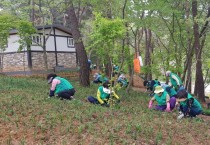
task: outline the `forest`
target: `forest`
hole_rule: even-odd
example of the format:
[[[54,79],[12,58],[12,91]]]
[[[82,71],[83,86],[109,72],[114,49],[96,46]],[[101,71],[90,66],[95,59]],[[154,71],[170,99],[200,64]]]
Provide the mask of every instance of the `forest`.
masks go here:
[[[134,145],[143,144],[175,144],[210,144],[209,125],[209,111],[204,105],[207,97],[205,90],[208,86],[210,82],[210,32],[210,0],[204,0],[85,0],[0,0],[0,72],[3,69],[2,64],[4,56],[3,52],[7,49],[7,45],[10,31],[16,29],[20,38],[18,51],[25,49],[30,50],[30,46],[32,42],[31,35],[36,33],[36,26],[45,26],[62,25],[71,31],[74,41],[78,60],[77,64],[79,77],[76,79],[68,78],[76,89],[75,99],[72,101],[60,100],[53,97],[49,99],[46,92],[49,88],[46,82],[46,76],[41,75],[29,77],[13,77],[0,75],[0,144],[67,144],[71,145],[78,144],[124,144]],[[177,110],[169,112],[159,112],[148,109],[149,98],[147,93],[133,91],[131,85],[135,74],[145,80],[152,80],[157,79],[162,81],[168,83],[170,79],[165,75],[168,70],[178,75],[181,79],[187,91],[200,101],[205,113],[194,119],[188,118],[184,120],[177,120]],[[113,72],[113,65],[119,66],[119,71],[129,76],[129,86],[125,89],[116,89],[117,94],[120,96],[120,103],[109,108],[93,105],[86,101],[87,96],[91,95],[95,95],[98,85],[92,83],[92,75],[89,70],[88,59],[95,65],[97,70],[103,71],[104,75],[111,79]],[[45,35],[41,45],[43,52],[45,71],[49,70],[47,58],[46,44],[49,35]],[[143,58],[140,73],[135,72],[133,60],[139,57]]]
[[[15,27],[21,32],[22,48],[29,43],[27,35],[34,32],[32,26],[38,26],[59,24],[71,29],[74,38],[80,65],[81,71],[87,71],[86,59],[89,58],[99,65],[105,65],[107,75],[110,76],[112,64],[118,64],[122,70],[132,75],[133,72],[132,61],[136,56],[142,56],[144,65],[141,70],[146,80],[157,79],[164,79],[162,74],[168,70],[177,73],[182,79],[188,91],[191,92],[192,84],[196,85],[193,94],[199,97],[200,101],[204,101],[205,92],[205,88],[208,84],[209,78],[209,54],[208,49],[209,45],[209,26],[210,8],[208,0],[203,0],[199,1],[193,0],[181,0],[177,1],[169,0],[106,0],[102,1],[94,0],[79,0],[75,1],[61,0],[3,0],[0,2],[1,12],[0,10],[1,28],[0,34],[1,38],[1,50],[4,51],[5,47],[5,43],[8,36],[7,31]],[[89,73],[81,73],[81,83],[85,86],[89,85],[88,77]],[[28,29],[21,29],[21,27],[25,27],[29,24]]]

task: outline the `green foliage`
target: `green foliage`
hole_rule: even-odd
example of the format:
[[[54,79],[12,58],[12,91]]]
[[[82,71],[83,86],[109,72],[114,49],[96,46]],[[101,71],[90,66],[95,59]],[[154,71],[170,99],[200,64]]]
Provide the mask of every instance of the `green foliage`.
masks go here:
[[[119,40],[125,37],[126,28],[125,27],[124,22],[123,20],[118,18],[114,19],[110,19],[102,17],[101,14],[97,13],[95,13],[95,20],[93,23],[93,31],[90,36],[91,36],[91,42],[94,42],[88,47],[91,48],[96,48],[95,50],[97,54],[102,60],[103,61],[108,60],[106,59],[110,57],[112,58],[116,56],[116,52],[119,52],[119,48],[120,49],[117,43],[117,40]]]
[[[9,34],[11,30],[17,30],[20,37],[20,39],[18,41],[20,45],[19,50],[21,50],[26,47],[30,45],[31,43],[31,34],[34,34],[36,31],[32,24],[33,23],[31,23],[27,21],[21,20],[11,15],[7,14],[4,14],[0,15],[0,48],[4,51],[6,49],[8,41]]]
[[[22,21],[18,21],[16,27],[17,31],[18,29],[18,34],[20,38],[18,41],[20,45],[19,47],[19,51],[23,50],[24,48],[28,48],[31,44],[32,42],[31,35],[35,33],[36,31],[36,30],[32,24],[31,22],[24,21],[20,20]]]
[[[15,20],[16,20],[14,16],[7,14],[0,14],[0,48],[3,52],[7,46],[8,40],[7,42],[9,35],[9,31],[15,27]]]
[[[209,116],[210,116],[210,109],[205,109],[205,107],[203,111],[204,113],[205,114]]]

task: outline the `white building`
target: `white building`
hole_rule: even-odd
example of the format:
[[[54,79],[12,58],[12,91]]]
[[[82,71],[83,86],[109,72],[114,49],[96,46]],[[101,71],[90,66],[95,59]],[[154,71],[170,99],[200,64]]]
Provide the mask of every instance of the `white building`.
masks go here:
[[[0,63],[2,67],[2,72],[7,73],[19,73],[26,72],[30,74],[31,73],[37,71],[44,70],[43,48],[40,46],[47,37],[49,36],[49,37],[46,42],[46,47],[48,66],[49,69],[53,69],[56,66],[61,66],[68,69],[69,68],[76,68],[76,64],[77,60],[76,55],[76,51],[74,45],[74,43],[71,32],[66,28],[62,26],[58,25],[48,25],[44,26],[37,26],[37,34],[32,35],[32,45],[30,46],[30,50],[24,49],[20,51],[18,51],[19,45],[18,41],[19,37],[16,30],[12,30],[9,37],[8,42],[8,46],[5,51],[1,53],[1,59]]]

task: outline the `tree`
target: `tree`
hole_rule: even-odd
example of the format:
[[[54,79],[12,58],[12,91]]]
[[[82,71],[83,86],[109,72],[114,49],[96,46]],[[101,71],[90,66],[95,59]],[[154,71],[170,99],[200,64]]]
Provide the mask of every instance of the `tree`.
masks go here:
[[[18,34],[20,38],[18,41],[20,45],[19,48],[19,50],[24,50],[22,49],[27,48],[27,50],[29,50],[32,43],[32,39],[31,38],[32,34],[36,33],[36,29],[35,28],[32,24],[31,22],[21,20],[16,23],[16,28],[18,32]]]
[[[9,33],[9,32],[13,27],[14,29],[14,20],[15,18],[11,15],[7,14],[3,14],[1,15],[0,16],[0,50],[1,54],[0,59],[0,69],[2,72],[3,66],[2,67],[3,63],[3,53],[6,49],[8,41]]]
[[[114,19],[104,18],[101,14],[95,13],[95,20],[93,24],[94,28],[93,27],[93,31],[91,34],[92,45],[89,47],[93,47],[96,48],[95,50],[100,59],[102,63],[106,65],[108,64],[112,64],[115,59],[115,57],[120,58],[117,56],[120,56],[122,49],[123,48],[119,45],[118,41],[125,37],[126,28],[123,20],[119,18]],[[111,77],[111,73],[110,72],[105,74],[107,74],[107,76]]]
[[[192,14],[194,22],[193,28],[194,36],[194,42],[193,46],[195,50],[196,64],[196,75],[195,82],[194,95],[195,95],[203,102],[205,102],[204,85],[203,75],[202,70],[202,65],[201,58],[202,50],[200,45],[199,34],[199,27],[196,19],[197,15],[197,0],[193,0],[192,3]]]
[[[69,19],[70,27],[75,43],[76,51],[79,62],[80,76],[80,84],[83,86],[89,86],[90,84],[89,75],[89,71],[87,55],[84,47],[81,35],[79,28],[78,21],[75,12],[74,7],[72,1],[70,1],[70,4],[67,11]]]

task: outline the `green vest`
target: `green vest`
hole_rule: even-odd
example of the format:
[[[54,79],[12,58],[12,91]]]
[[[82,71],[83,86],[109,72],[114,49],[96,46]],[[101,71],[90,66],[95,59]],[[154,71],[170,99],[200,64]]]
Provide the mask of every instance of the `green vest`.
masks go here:
[[[153,88],[154,90],[156,86],[159,86],[159,81],[158,80],[154,80],[155,84],[154,84]]]
[[[109,81],[107,80],[109,79],[104,76],[100,75],[100,76],[99,80],[103,83],[107,81]]]
[[[170,76],[170,81],[173,87],[175,87],[175,89],[178,89],[178,84],[179,83],[181,86],[182,84],[182,82],[179,76],[173,73],[171,73]],[[177,83],[177,80],[179,82]],[[174,78],[175,78],[175,79],[174,80]]]
[[[56,94],[60,92],[65,90],[69,90],[73,88],[74,88],[71,83],[67,80],[63,78],[59,77],[54,77],[59,80],[60,80],[60,84],[57,84],[55,90],[55,92]]]
[[[177,92],[172,88],[171,87],[169,92],[166,93],[168,93],[170,97],[177,94]]]
[[[110,95],[110,94],[105,93],[103,90],[103,86],[100,86],[99,88],[100,94],[100,98],[103,100],[108,99]]]
[[[162,106],[160,105],[166,105],[166,101],[167,93],[168,92],[164,91],[161,96],[158,96],[158,94],[155,94],[154,96],[158,104],[158,105]]]
[[[180,101],[180,105],[187,106],[187,103],[188,99],[193,98],[194,100],[193,105],[192,103],[192,108],[196,109],[197,110],[202,110],[202,106],[201,105],[197,100],[198,99],[195,99],[192,95],[188,93],[187,99],[185,101],[181,102]]]

